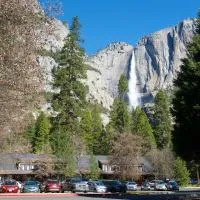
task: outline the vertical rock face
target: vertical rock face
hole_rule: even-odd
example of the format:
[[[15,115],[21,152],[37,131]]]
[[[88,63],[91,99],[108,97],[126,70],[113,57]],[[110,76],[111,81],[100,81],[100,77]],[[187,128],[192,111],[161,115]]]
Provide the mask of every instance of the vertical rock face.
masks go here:
[[[106,108],[109,109],[112,104],[114,99],[117,95],[117,88],[118,82],[122,73],[128,74],[128,71],[130,63],[131,55],[133,50],[132,46],[125,43],[119,42],[120,43],[115,43],[111,44],[105,49],[101,51],[96,55],[92,57],[88,58],[87,63],[89,65],[89,69],[87,73],[88,77],[87,83],[89,87],[89,94],[88,98],[92,101],[96,101],[101,104]]]
[[[143,37],[138,43],[135,48],[135,59],[137,71],[138,82],[138,86],[140,90],[143,103],[151,101],[153,96],[154,91],[160,88],[166,89],[172,85],[173,80],[177,73],[180,69],[181,61],[186,55],[186,45],[191,39],[194,34],[195,28],[195,21],[191,19],[187,19],[176,26],[172,28],[168,28],[157,32],[151,35]]]
[[[181,61],[186,55],[186,44],[190,41],[194,34],[195,28],[195,20],[191,19],[187,19],[174,27],[165,29],[144,37],[140,40],[134,49],[135,57],[135,62],[137,81],[137,86],[140,93],[141,103],[147,103],[152,101],[155,91],[160,88],[166,89],[171,86],[174,78],[180,69]],[[88,72],[88,82],[90,94],[89,98],[102,104],[104,107],[109,109],[112,104],[114,99],[117,95],[117,84],[122,73],[126,73],[130,71],[131,55],[133,48],[132,46],[125,43],[114,43],[109,45],[109,47],[101,51],[95,56],[89,58],[87,62],[91,66]]]
[[[141,103],[146,103],[151,102],[157,89],[162,88],[166,89],[171,86],[174,78],[180,69],[181,61],[186,55],[186,45],[193,37],[195,29],[195,20],[191,19],[187,19],[174,27],[165,29],[144,37],[140,40],[135,47],[123,42],[113,43],[103,50],[98,52],[95,56],[90,57],[85,60],[89,67],[87,74],[88,78],[86,82],[89,88],[89,92],[88,99],[95,102],[102,104],[104,108],[110,109],[114,99],[118,95],[117,88],[119,79],[122,73],[125,73],[129,79],[132,55],[134,49],[135,60],[135,64],[138,90],[141,98]],[[69,31],[60,21],[55,20],[51,24],[54,28],[52,33],[45,36],[41,35],[41,38],[43,46],[46,50],[51,50],[55,52],[62,48],[64,39],[67,35]],[[49,57],[39,56],[38,61],[44,73],[44,77],[46,81],[45,90],[52,90],[48,84],[52,80],[51,73],[52,68],[57,66],[53,58]]]

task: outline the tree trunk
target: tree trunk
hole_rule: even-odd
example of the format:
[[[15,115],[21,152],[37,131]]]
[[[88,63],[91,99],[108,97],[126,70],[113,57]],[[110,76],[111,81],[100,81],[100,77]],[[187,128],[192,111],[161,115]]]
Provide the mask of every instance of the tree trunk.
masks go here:
[[[197,181],[198,186],[200,183],[199,170],[199,165],[197,163],[196,167]]]

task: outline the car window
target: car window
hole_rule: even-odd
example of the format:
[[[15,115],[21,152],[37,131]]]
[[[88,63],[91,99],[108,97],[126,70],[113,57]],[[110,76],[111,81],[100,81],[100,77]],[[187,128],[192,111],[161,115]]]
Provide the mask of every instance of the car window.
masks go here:
[[[56,181],[53,180],[51,181],[46,182],[49,184],[58,184],[59,182],[55,180]]]
[[[177,183],[173,181],[174,182],[168,182],[172,185],[177,185]]]
[[[5,180],[4,185],[15,185],[18,184],[14,181],[6,181]]]
[[[135,185],[137,183],[135,182],[128,182],[128,185]]]
[[[24,185],[37,185],[37,183],[33,181],[28,181],[24,183],[26,184]]]
[[[157,181],[157,184],[165,184],[164,181]]]
[[[103,182],[99,181],[97,181],[94,183],[98,186],[103,186],[104,185]]]

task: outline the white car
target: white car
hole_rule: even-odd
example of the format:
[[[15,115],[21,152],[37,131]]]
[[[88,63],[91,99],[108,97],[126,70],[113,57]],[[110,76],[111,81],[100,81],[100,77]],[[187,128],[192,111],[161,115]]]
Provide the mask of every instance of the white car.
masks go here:
[[[121,183],[125,184],[128,191],[136,191],[137,189],[137,183],[134,181],[126,181]]]
[[[165,182],[161,180],[157,180],[156,182],[155,180],[154,190],[159,190],[166,191],[167,190],[166,183]]]
[[[107,192],[107,188],[103,183],[102,181],[90,181],[89,183],[88,181],[89,191],[93,192],[102,193],[103,193]]]
[[[22,182],[18,181],[16,181],[18,188],[19,186],[19,191],[22,192],[24,186]]]

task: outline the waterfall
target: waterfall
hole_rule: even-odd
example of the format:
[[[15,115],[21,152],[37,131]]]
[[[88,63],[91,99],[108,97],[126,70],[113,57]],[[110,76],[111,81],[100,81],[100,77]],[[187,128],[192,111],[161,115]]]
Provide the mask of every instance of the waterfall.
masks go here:
[[[139,94],[137,86],[137,80],[136,71],[135,56],[134,51],[133,49],[132,55],[130,67],[129,77],[129,81],[128,86],[129,90],[128,94],[129,100],[129,104],[131,108],[136,108],[139,104],[140,106],[139,98]]]

